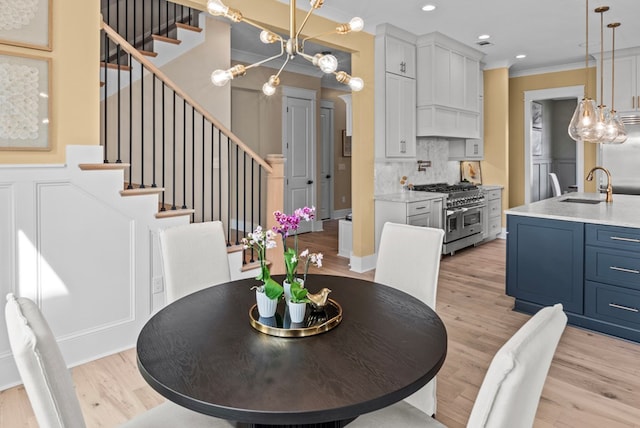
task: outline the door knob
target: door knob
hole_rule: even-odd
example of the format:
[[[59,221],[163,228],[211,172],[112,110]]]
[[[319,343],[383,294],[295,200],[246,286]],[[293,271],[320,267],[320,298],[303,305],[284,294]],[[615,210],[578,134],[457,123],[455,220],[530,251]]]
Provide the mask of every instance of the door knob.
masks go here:
[[[326,178],[329,179],[331,178],[331,175],[326,175]]]
[[[308,179],[307,184],[313,184],[313,180],[309,180]]]

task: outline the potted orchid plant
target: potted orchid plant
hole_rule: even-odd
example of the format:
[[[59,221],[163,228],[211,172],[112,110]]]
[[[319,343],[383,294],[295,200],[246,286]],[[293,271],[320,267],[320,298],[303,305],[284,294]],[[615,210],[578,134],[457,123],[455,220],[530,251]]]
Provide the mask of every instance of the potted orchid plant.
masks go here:
[[[263,231],[262,226],[257,226],[254,232],[247,234],[247,238],[242,238],[242,243],[245,249],[252,248],[257,252],[260,264],[260,271],[256,279],[262,281],[262,285],[253,287],[256,291],[256,299],[260,317],[268,318],[275,315],[278,299],[283,295],[283,287],[277,282],[271,278],[269,269],[266,259],[266,250],[271,249],[276,247],[275,234],[272,230]]]
[[[301,221],[312,221],[315,217],[315,207],[303,207],[295,210],[293,215],[287,215],[279,211],[274,211],[274,217],[278,225],[273,227],[274,232],[281,235],[283,243],[284,251],[283,255],[285,264],[286,276],[284,283],[284,294],[288,304],[291,299],[291,295],[290,288],[293,283],[299,283],[301,287],[304,287],[304,281],[297,277],[297,269],[299,260],[298,251],[298,239],[297,232]],[[292,235],[294,239],[294,244],[292,248],[287,245],[287,238]]]

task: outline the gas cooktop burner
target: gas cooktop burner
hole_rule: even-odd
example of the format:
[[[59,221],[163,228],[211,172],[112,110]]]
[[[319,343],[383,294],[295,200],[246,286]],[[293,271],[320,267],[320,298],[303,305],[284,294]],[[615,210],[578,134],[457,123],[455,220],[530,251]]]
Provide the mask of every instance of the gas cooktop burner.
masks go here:
[[[477,186],[471,183],[465,183],[461,182],[456,184],[451,185],[447,183],[439,183],[419,185],[414,185],[413,188],[414,191],[424,191],[444,193],[448,193],[464,191],[475,190],[479,188]]]

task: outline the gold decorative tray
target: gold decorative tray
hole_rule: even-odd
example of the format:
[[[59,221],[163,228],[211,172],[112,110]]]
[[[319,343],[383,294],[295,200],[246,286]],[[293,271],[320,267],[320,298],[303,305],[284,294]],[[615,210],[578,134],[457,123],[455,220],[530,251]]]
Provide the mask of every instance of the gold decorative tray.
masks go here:
[[[251,326],[262,333],[279,337],[304,337],[316,335],[330,330],[336,327],[342,321],[342,308],[334,299],[328,299],[327,304],[322,311],[315,310],[308,304],[307,309],[303,323],[292,323],[288,313],[287,305],[283,302],[278,304],[278,308],[274,317],[265,318],[259,317],[257,305],[253,305],[249,312],[249,318]]]

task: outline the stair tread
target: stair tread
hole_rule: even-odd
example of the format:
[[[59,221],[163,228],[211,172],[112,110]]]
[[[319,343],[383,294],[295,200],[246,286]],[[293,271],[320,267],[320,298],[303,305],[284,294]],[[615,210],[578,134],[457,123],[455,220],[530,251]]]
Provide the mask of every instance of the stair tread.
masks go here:
[[[130,163],[94,163],[96,164],[88,163],[83,163],[78,165],[80,169],[85,171],[92,170],[122,170],[126,169],[130,167]]]
[[[186,215],[191,215],[195,213],[195,209],[183,209],[179,208],[174,210],[170,209],[164,211],[160,211],[155,214],[156,219],[157,218],[168,218]]]
[[[149,187],[141,188],[137,188],[120,190],[120,194],[123,196],[146,195],[149,194],[158,194],[164,192],[164,188],[156,187]]]
[[[131,71],[131,66],[122,64],[119,65],[114,63],[106,63],[106,68],[113,69],[119,69],[125,71]],[[101,66],[101,67],[105,67],[105,62],[100,62]]]
[[[174,24],[176,25],[176,27],[183,29],[200,33],[202,30],[202,28],[193,26],[187,24],[181,23],[177,22],[179,23]]]
[[[152,57],[157,57],[158,54],[156,52],[141,50],[139,50],[140,53],[145,56]]]
[[[159,35],[154,35],[150,36],[155,40],[173,44],[177,44],[176,45],[181,43],[181,40],[176,39],[163,36]]]

